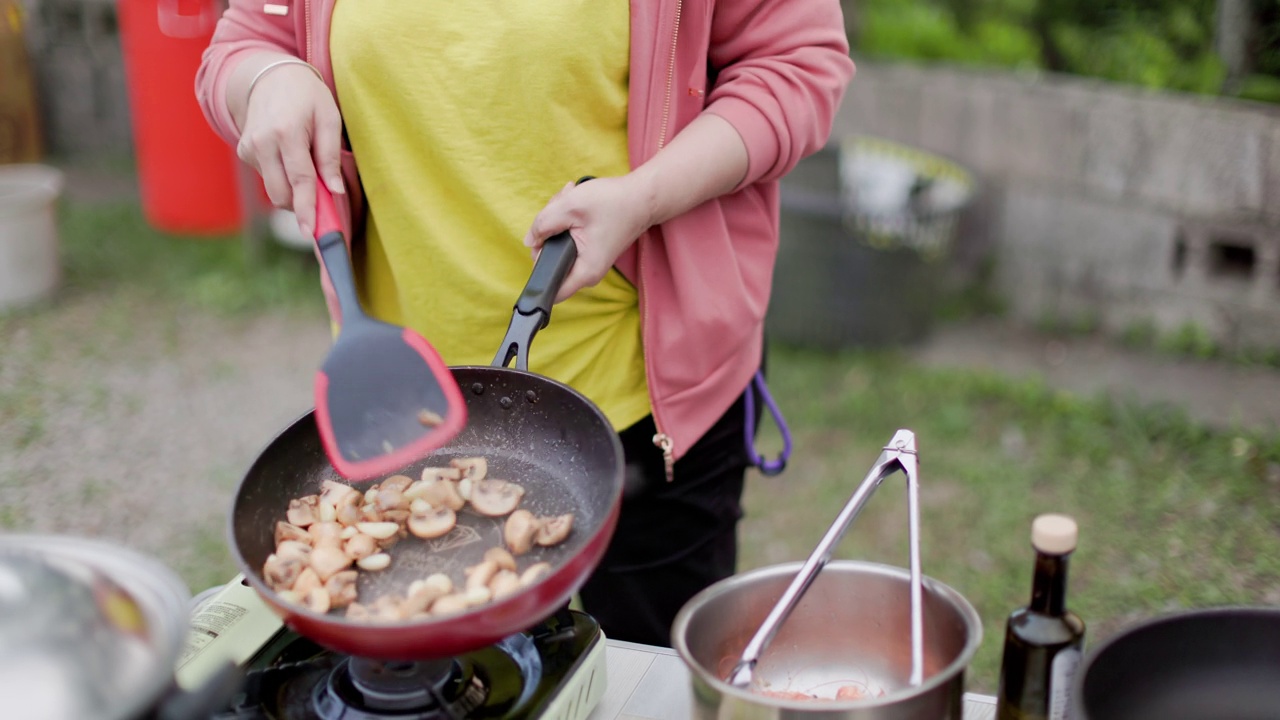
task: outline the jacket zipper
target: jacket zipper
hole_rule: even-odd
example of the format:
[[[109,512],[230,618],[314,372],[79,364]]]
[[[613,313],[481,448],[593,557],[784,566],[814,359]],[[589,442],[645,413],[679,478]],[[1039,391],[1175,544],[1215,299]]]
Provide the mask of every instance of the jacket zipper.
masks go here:
[[[668,126],[676,60],[676,51],[681,21],[682,9],[682,0],[677,0],[675,17],[673,26],[666,85],[666,93],[664,97],[663,111],[658,144],[659,151],[664,147]]]
[[[313,31],[311,19],[311,0],[303,0],[303,10],[305,30],[305,60],[309,63],[314,64],[313,57],[313,46],[312,39]]]
[[[682,10],[682,0],[677,0],[671,40],[665,92],[658,144],[658,151],[664,147],[668,127],[676,60],[676,56]],[[657,432],[653,437],[653,444],[662,450],[665,474],[667,482],[674,481],[674,444],[672,438],[663,431],[655,403],[652,411]],[[644,327],[649,327],[648,318],[648,305],[646,301],[642,305],[642,322]],[[644,252],[638,249],[639,276],[644,277]],[[646,352],[646,368],[649,363],[649,357]]]

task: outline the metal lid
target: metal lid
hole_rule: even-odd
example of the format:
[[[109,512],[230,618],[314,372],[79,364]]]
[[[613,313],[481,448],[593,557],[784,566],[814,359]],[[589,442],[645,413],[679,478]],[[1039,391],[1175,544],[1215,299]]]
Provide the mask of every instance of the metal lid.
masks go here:
[[[187,588],[171,571],[152,559],[108,543],[71,537],[11,535],[0,537],[0,698],[4,698],[5,712],[28,719],[124,720],[138,717],[154,705],[172,682],[175,661],[186,629]]]

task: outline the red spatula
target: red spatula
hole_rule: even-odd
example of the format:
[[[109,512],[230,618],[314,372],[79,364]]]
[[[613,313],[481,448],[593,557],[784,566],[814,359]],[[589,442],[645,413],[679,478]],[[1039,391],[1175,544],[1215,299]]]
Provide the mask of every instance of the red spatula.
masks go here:
[[[466,406],[454,377],[435,349],[417,332],[370,318],[364,311],[357,296],[353,272],[333,198],[323,183],[318,182],[315,238],[325,268],[337,297],[341,315],[340,331],[315,379],[316,419],[322,443],[331,464],[340,475],[351,480],[366,480],[392,474],[448,443],[466,424]]]

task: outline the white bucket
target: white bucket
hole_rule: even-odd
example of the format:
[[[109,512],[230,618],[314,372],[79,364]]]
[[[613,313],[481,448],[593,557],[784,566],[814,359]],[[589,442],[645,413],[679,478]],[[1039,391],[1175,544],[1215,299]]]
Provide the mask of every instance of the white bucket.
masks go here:
[[[31,303],[49,296],[57,286],[61,277],[55,204],[62,191],[64,180],[62,173],[53,167],[35,164],[0,165],[0,309]]]

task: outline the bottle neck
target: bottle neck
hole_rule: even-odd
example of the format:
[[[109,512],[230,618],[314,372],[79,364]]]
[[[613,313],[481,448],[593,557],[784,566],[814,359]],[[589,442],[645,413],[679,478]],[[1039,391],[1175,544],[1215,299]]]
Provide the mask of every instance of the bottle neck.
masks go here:
[[[1059,617],[1065,613],[1065,601],[1068,567],[1068,555],[1053,555],[1037,552],[1030,609],[1035,612]]]

